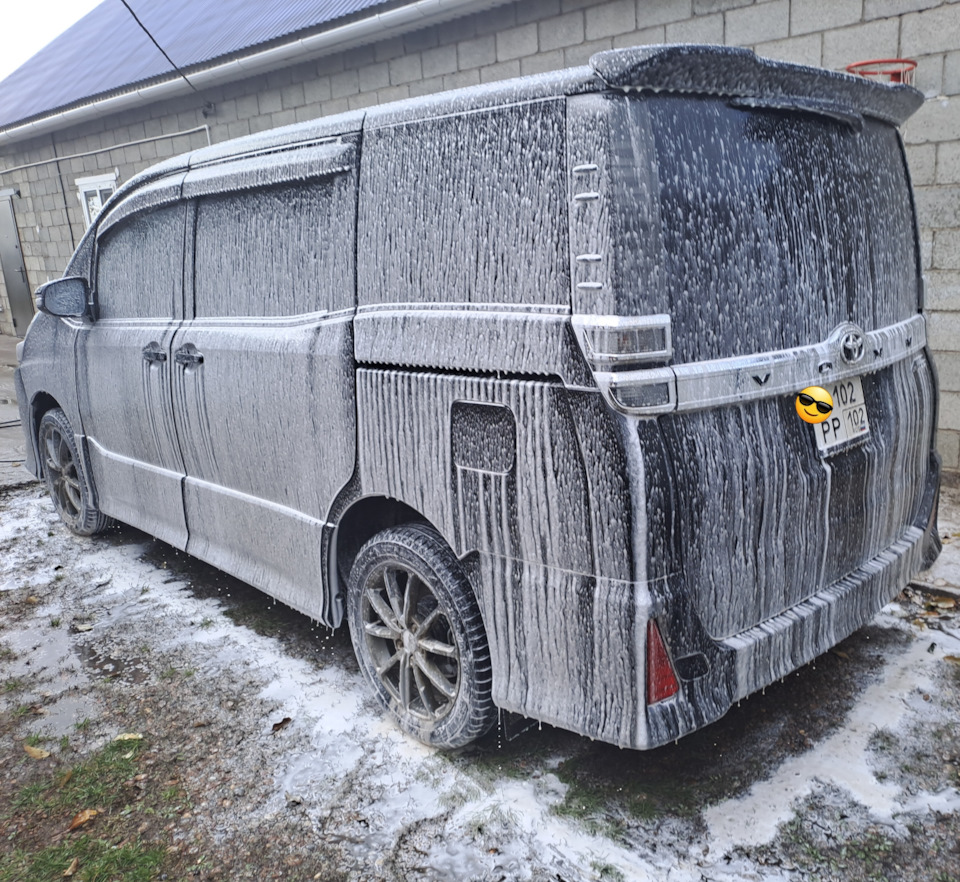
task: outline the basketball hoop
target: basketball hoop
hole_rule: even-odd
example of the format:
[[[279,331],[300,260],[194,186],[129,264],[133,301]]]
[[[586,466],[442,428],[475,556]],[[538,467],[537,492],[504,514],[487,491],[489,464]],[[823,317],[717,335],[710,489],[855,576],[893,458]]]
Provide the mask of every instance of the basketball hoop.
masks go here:
[[[852,74],[868,77],[873,76],[887,76],[890,83],[912,84],[914,71],[917,67],[917,61],[909,59],[877,59],[852,63],[846,66],[846,71]]]

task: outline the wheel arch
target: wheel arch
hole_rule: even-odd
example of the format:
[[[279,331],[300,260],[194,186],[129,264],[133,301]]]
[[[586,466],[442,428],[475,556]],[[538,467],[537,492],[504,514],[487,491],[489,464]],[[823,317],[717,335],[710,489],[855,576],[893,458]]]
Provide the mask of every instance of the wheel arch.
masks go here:
[[[39,480],[44,481],[44,460],[39,442],[40,426],[44,416],[52,410],[59,409],[63,411],[70,425],[75,438],[80,459],[80,467],[86,476],[91,502],[94,507],[99,507],[99,493],[93,480],[89,452],[86,435],[82,433],[68,411],[57,398],[45,391],[39,391],[33,395],[29,407],[29,415],[31,431],[29,440],[33,447],[37,468],[37,476]]]
[[[415,508],[398,499],[381,495],[363,496],[349,504],[337,519],[325,548],[327,558],[325,573],[328,585],[328,594],[325,606],[333,620],[326,623],[333,627],[339,627],[345,617],[347,581],[354,562],[360,550],[369,539],[387,528],[409,524],[420,524],[431,527],[444,540],[461,563],[478,604],[480,600],[476,583],[476,553],[472,552],[462,557],[457,553],[456,546],[438,525]]]
[[[356,500],[342,514],[337,521],[331,541],[331,555],[329,573],[331,595],[335,600],[335,608],[343,611],[346,582],[354,562],[362,546],[376,534],[390,527],[416,523],[437,527],[415,509],[399,500],[383,496],[367,496]]]
[[[474,588],[451,545],[431,524],[409,521],[376,533],[361,549],[353,565],[347,600],[351,638],[362,674],[373,689],[384,711],[391,715],[404,731],[426,744],[444,748],[460,748],[485,734],[496,723],[496,708],[492,699],[492,669],[487,635]]]
[[[99,510],[89,471],[84,459],[83,437],[77,435],[68,415],[60,406],[45,408],[39,418],[37,448],[44,451],[42,473],[55,508],[61,520],[74,534],[87,537],[100,533],[109,525],[110,519]]]

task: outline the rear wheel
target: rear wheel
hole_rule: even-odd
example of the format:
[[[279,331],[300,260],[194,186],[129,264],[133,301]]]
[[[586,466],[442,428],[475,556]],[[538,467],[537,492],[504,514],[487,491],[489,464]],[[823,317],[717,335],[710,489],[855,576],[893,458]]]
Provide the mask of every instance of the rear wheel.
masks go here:
[[[475,596],[454,554],[434,529],[421,525],[409,525],[383,530],[362,547],[352,568],[349,581],[349,617],[352,640],[361,669],[383,705],[407,733],[430,745],[451,748],[463,746],[486,733],[494,723],[496,712],[491,699],[491,669],[489,649]]]
[[[49,410],[41,419],[38,437],[40,455],[45,481],[58,515],[71,531],[79,535],[88,536],[101,532],[109,523],[109,519],[94,506],[92,488],[83,469],[71,425],[62,409]]]

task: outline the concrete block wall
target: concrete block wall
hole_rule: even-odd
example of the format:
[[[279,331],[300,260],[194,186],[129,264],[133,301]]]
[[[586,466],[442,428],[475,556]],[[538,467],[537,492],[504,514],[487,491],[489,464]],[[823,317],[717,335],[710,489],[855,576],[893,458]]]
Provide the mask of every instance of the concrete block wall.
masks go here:
[[[582,64],[597,50],[664,42],[711,42],[745,46],[772,58],[837,69],[855,60],[907,56],[919,62],[915,84],[928,96],[925,106],[907,123],[903,133],[917,196],[932,344],[938,360],[942,391],[938,445],[947,468],[960,478],[960,0],[572,0],[524,0],[450,22],[209,90],[96,121],[49,136],[0,149],[0,169],[45,159],[58,155],[100,151],[59,163],[0,175],[0,188],[16,186],[22,191],[16,207],[28,273],[32,286],[59,274],[84,227],[74,179],[116,169],[120,182],[155,161],[206,143],[206,133],[178,134],[205,124],[215,142],[276,126],[407,97]],[[0,330],[10,334],[9,311],[0,313]],[[207,118],[202,113],[204,100],[216,107]],[[5,297],[0,280],[0,305]]]

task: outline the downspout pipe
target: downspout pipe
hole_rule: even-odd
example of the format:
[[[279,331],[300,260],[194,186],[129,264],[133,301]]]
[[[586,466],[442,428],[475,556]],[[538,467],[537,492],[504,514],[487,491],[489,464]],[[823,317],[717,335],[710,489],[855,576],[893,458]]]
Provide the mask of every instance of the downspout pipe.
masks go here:
[[[367,17],[263,50],[197,70],[185,69],[190,82],[198,90],[224,84],[366,44],[505,4],[512,0],[418,0],[413,3]],[[99,99],[86,104],[47,114],[34,120],[0,130],[0,146],[12,143],[155,102],[191,93],[190,84],[173,71],[170,79]]]

